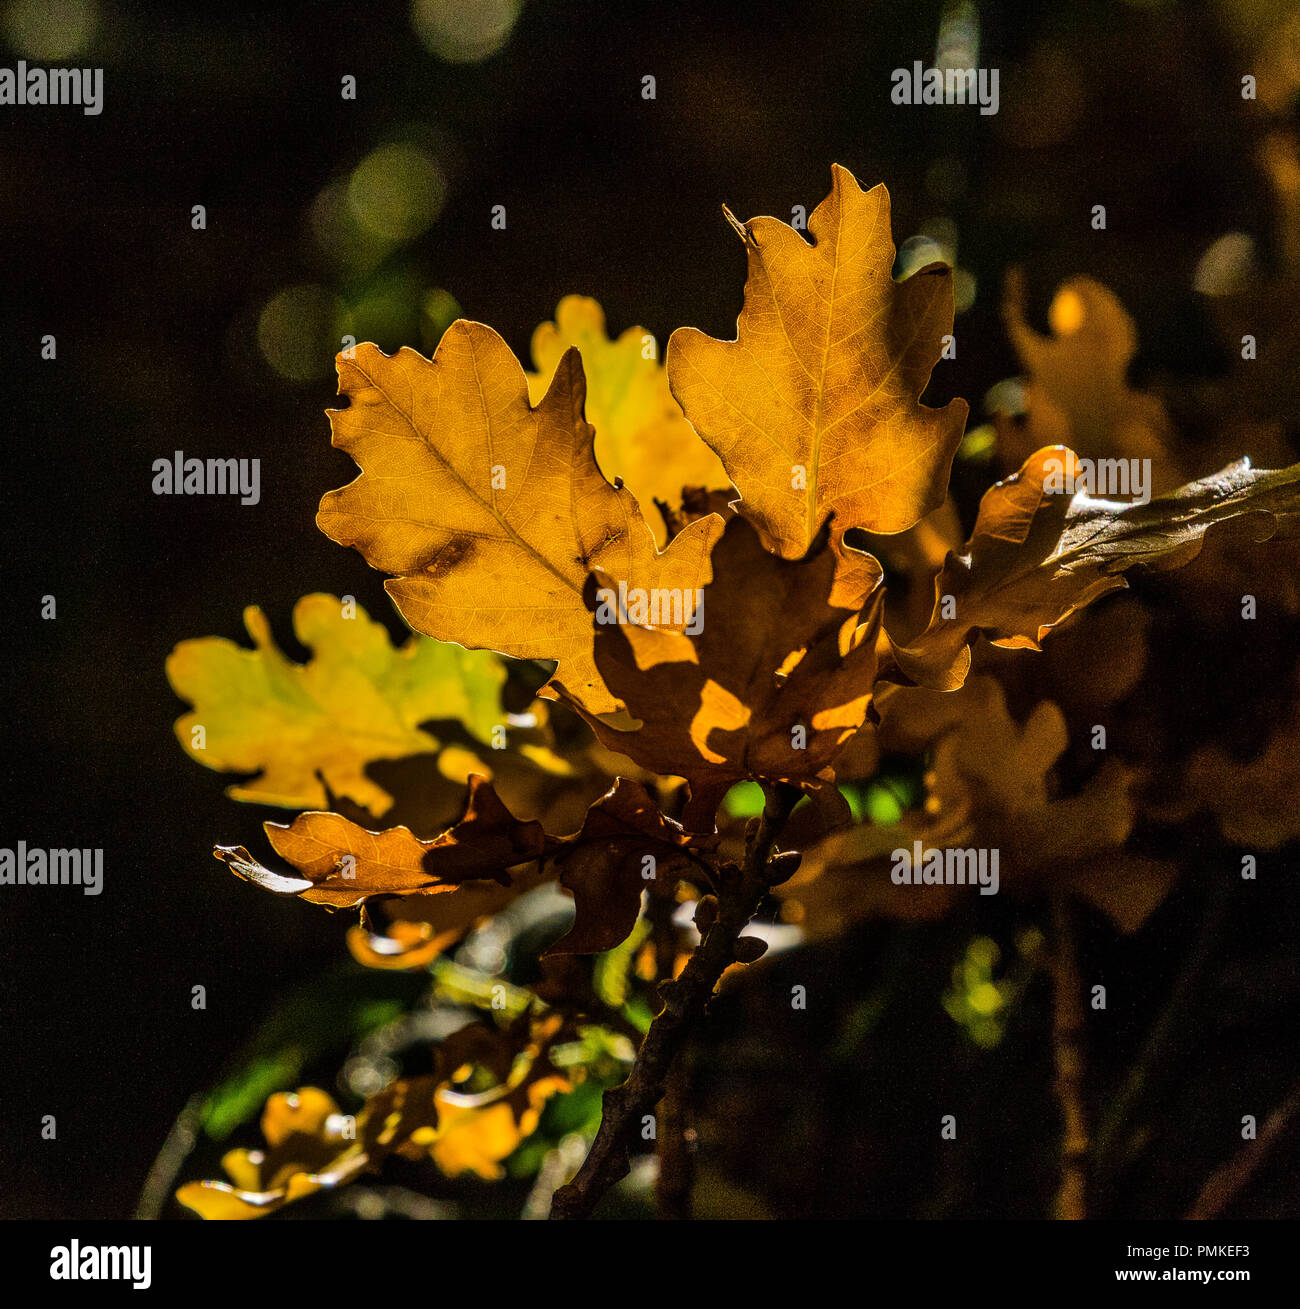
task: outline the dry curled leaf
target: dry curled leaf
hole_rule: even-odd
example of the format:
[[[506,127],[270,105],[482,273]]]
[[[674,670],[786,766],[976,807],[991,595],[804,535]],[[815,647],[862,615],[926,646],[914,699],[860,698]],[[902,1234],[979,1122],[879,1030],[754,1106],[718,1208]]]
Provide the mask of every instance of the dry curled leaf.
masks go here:
[[[669,384],[691,422],[716,452],[743,499],[739,510],[758,527],[766,543],[786,558],[803,558],[828,518],[834,515],[834,546],[849,528],[889,533],[905,530],[944,502],[951,463],[969,410],[961,399],[935,410],[918,404],[953,324],[952,273],[948,265],[932,264],[896,284],[888,191],[882,184],[864,193],[850,172],[836,164],[831,195],[815,209],[807,224],[813,243],[774,217],[757,217],[743,224],[726,214],[746,244],[748,263],[745,298],[734,342],[718,341],[693,328],[679,328],[669,340]]]
[[[339,390],[350,404],[330,412],[334,444],[351,455],[363,471],[349,486],[324,495],[316,522],[338,543],[356,547],[373,567],[394,575],[385,587],[413,629],[475,649],[490,648],[516,657],[558,660],[557,679],[598,713],[616,708],[591,664],[590,620],[582,601],[583,584],[592,567],[636,587],[696,588],[707,580],[709,546],[723,526],[714,515],[693,522],[661,553],[632,493],[609,484],[593,457],[593,428],[584,420],[585,382],[578,350],[566,350],[539,405],[530,406],[526,376],[501,336],[482,324],[458,320],[448,329],[431,361],[406,347],[389,357],[368,343],[338,356]]]
[[[674,883],[673,866],[681,863],[690,838],[680,825],[663,815],[650,793],[640,784],[619,778],[609,792],[591,805],[580,832],[570,838],[555,859],[561,885],[572,893],[575,903],[575,920],[568,933],[551,947],[547,954],[592,954],[611,949],[629,936],[639,915],[643,891],[669,893]]]
[[[251,651],[220,637],[181,641],[166,661],[166,672],[174,691],[195,707],[175,723],[176,736],[192,758],[212,769],[258,775],[227,790],[232,799],[298,809],[328,804],[326,789],[382,816],[391,806],[393,797],[364,771],[370,763],[437,751],[440,772],[462,784],[471,770],[490,771],[470,751],[446,747],[422,725],[434,720],[459,720],[478,739],[489,743],[494,728],[505,720],[499,698],[506,674],[500,660],[490,652],[468,650],[416,636],[395,650],[383,625],[369,619],[363,610],[324,593],[301,597],[292,611],[295,637],[313,653],[306,665],[289,660],[276,646],[262,610],[250,605],[243,619],[256,648]],[[197,727],[203,728],[202,745],[195,745]]]
[[[446,892],[466,881],[484,878],[506,883],[506,869],[541,856],[547,844],[540,822],[514,819],[485,779],[478,775],[471,778],[465,817],[433,840],[420,840],[404,825],[374,833],[335,813],[310,812],[300,815],[288,826],[266,822],[263,827],[273,848],[301,874],[295,878],[264,868],[242,848],[218,847],[214,853],[238,875],[278,894],[289,894],[334,908],[351,908],[377,896],[402,896]]]
[[[935,583],[935,606],[929,626],[915,640],[893,652],[902,672],[918,684],[949,691],[963,684],[970,666],[970,647],[982,632],[997,646],[1037,650],[1047,633],[1070,614],[1127,583],[1124,574],[1135,567],[1162,569],[1179,567],[1196,557],[1208,528],[1245,515],[1252,518],[1257,540],[1294,535],[1300,518],[1300,465],[1277,471],[1257,470],[1245,459],[1146,504],[1125,505],[1067,491],[1080,466],[1072,451],[1056,446],[1035,452],[1018,473],[991,488],[984,496],[970,541],[960,555],[950,554]]]

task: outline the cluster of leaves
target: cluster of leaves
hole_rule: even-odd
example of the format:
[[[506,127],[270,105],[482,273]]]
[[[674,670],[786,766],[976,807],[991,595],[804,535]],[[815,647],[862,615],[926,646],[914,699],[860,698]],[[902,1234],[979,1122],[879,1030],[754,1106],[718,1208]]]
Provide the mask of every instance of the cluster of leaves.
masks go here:
[[[264,829],[280,870],[236,846],[216,850],[233,873],[271,892],[361,914],[348,939],[355,959],[372,968],[436,969],[478,924],[550,885],[573,897],[572,924],[546,943],[532,997],[498,1023],[485,1019],[442,1041],[432,1075],[392,1080],[350,1117],[318,1089],[272,1099],[262,1120],[268,1150],[227,1156],[230,1183],[191,1183],[178,1198],[206,1216],[251,1217],[379,1166],[391,1154],[499,1164],[536,1127],[542,1104],[582,1081],[582,1065],[554,1066],[552,1050],[592,1023],[645,1040],[631,1076],[672,1044],[652,1037],[680,1023],[684,995],[710,994],[722,971],[757,960],[763,942],[737,934],[770,888],[812,935],[874,912],[943,914],[959,890],[902,896],[883,873],[895,846],[999,846],[1008,889],[1034,894],[1061,878],[1131,931],[1168,891],[1174,869],[1125,850],[1147,771],[1121,759],[1069,779],[1073,714],[1044,694],[1013,716],[998,651],[1030,650],[1137,570],[1168,571],[1194,559],[1212,526],[1243,519],[1256,540],[1294,534],[1300,509],[1300,466],[1269,473],[1242,461],[1178,487],[1162,406],[1126,387],[1132,325],[1105,289],[1084,281],[1061,291],[1055,340],[1029,330],[1013,283],[1008,324],[1030,377],[1027,419],[999,421],[996,450],[1017,462],[985,495],[963,546],[947,485],[969,411],[960,399],[936,409],[919,403],[954,322],[951,269],[935,263],[896,283],[887,190],[864,190],[840,167],[805,236],[771,217],[733,223],[749,259],[744,304],[733,342],[679,328],[661,368],[639,328],[609,341],[598,305],[570,297],[533,338],[534,375],[486,325],[455,321],[432,358],[362,345],[340,356],[333,440],[362,471],[320,503],[319,528],[389,576],[385,588],[414,635],[400,649],[348,599],[306,596],[293,618],[312,661],[297,666],[277,651],[256,608],[245,615],[255,651],[212,639],[182,643],[167,666],[173,687],[195,707],[176,726],[183,745],[206,766],[257,775],[231,789],[234,798],[308,811]],[[1067,445],[1157,458],[1165,492],[1144,505],[1053,491],[1048,471],[1078,466]],[[924,797],[892,823],[850,823],[858,785],[878,774],[884,753],[929,759]],[[760,841],[752,824],[743,841],[723,800],[741,783],[784,798],[782,847],[804,850],[804,865],[763,848],[758,884],[742,873]],[[606,621],[611,593],[702,597],[658,612],[658,622]],[[1214,759],[1196,759],[1178,799],[1187,810]],[[628,1008],[636,981],[668,983]],[[469,1075],[491,1084],[469,1098],[455,1090]],[[455,822],[451,796],[468,784]]]

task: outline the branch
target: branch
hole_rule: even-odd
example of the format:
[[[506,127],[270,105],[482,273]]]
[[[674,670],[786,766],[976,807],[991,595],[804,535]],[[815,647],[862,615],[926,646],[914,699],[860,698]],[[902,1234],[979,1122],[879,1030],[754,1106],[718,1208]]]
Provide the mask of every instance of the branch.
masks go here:
[[[687,1054],[683,1049],[669,1066],[665,1093],[656,1110],[656,1142],[657,1168],[655,1184],[656,1211],[660,1219],[684,1220],[690,1218],[694,1175],[689,1115],[689,1080],[686,1069]],[[652,894],[646,911],[651,923],[656,965],[655,976],[657,982],[673,978],[678,955],[679,935],[675,921],[676,899]]]
[[[1056,1204],[1056,1216],[1069,1221],[1085,1219],[1089,1142],[1084,1093],[1085,1055],[1083,1041],[1085,1018],[1072,923],[1066,898],[1059,894],[1052,897],[1054,936],[1051,952],[1053,1007],[1052,1036],[1056,1074],[1054,1087],[1064,1122],[1060,1153],[1061,1172]]]
[[[1206,1183],[1186,1216],[1190,1221],[1219,1218],[1253,1177],[1284,1135],[1300,1109],[1300,1082],[1296,1082],[1282,1103],[1270,1115],[1256,1140],[1248,1141],[1235,1157],[1214,1171]]]
[[[720,870],[716,915],[678,979],[664,982],[658,987],[664,1006],[650,1026],[626,1082],[603,1093],[601,1124],[589,1153],[574,1179],[556,1192],[550,1217],[567,1220],[587,1218],[607,1191],[630,1172],[629,1141],[665,1094],[670,1066],[689,1033],[706,1008],[724,971],[738,959],[736,941],[752,917],[769,886],[768,867],[778,836],[800,794],[795,789],[779,783],[767,793],[767,804],[750,840],[742,869]]]

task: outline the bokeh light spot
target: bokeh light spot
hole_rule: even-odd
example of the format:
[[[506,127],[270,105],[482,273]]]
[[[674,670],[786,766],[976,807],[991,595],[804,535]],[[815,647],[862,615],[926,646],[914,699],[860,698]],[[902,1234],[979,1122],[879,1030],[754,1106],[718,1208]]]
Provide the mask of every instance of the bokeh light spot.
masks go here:
[[[1053,333],[1058,336],[1067,336],[1076,333],[1082,326],[1086,317],[1086,308],[1082,297],[1075,291],[1067,289],[1059,292],[1054,298],[1049,308],[1048,321]]]
[[[431,53],[448,62],[471,63],[488,58],[504,46],[515,26],[521,9],[521,0],[414,0],[411,9],[411,23],[414,31]]]
[[[392,143],[378,148],[365,157],[353,172],[348,185],[349,208],[359,223],[373,233],[391,241],[409,240],[421,234],[438,218],[446,199],[446,181],[436,162],[420,147],[406,143]]]
[[[326,376],[342,344],[340,326],[342,307],[337,298],[324,286],[303,284],[284,288],[271,298],[261,312],[257,330],[258,344],[269,365],[282,377],[295,381],[310,381]]]
[[[9,0],[0,16],[0,26],[9,45],[22,57],[47,62],[61,62],[85,50],[91,43],[99,27],[99,8],[97,0]]]

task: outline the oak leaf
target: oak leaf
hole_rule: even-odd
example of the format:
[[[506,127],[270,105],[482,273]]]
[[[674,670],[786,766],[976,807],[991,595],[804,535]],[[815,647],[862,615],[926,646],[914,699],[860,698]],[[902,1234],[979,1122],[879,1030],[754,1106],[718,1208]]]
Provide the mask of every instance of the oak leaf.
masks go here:
[[[252,859],[242,847],[217,847],[215,854],[238,875],[278,894],[294,895],[333,908],[352,908],[375,896],[399,896],[445,892],[466,881],[484,878],[506,883],[506,869],[539,857],[547,846],[541,823],[514,819],[483,776],[471,776],[465,816],[433,840],[420,840],[404,825],[373,833],[338,814],[323,812],[302,813],[289,825],[263,824],[273,849],[300,873],[296,878],[269,870]]]
[[[891,877],[892,855],[920,841],[924,850],[975,849],[998,850],[1000,889],[1019,897],[1061,890],[1086,899],[1104,911],[1122,932],[1134,932],[1165,898],[1176,876],[1176,867],[1123,849],[1136,817],[1139,771],[1110,759],[1072,794],[1060,794],[1053,770],[1069,745],[1065,718],[1056,704],[1040,701],[1022,724],[1010,715],[1000,683],[982,675],[952,694],[902,687],[880,696],[881,739],[887,750],[932,751],[925,806],[889,827],[864,824],[828,835],[807,851],[798,874],[776,892],[787,906],[787,915],[813,937],[832,934],[873,915],[926,922],[944,916],[963,898],[979,894],[969,886],[895,884]]]
[[[298,809],[328,804],[327,792],[347,798],[380,816],[392,806],[392,796],[365,773],[368,763],[437,751],[440,772],[462,784],[471,771],[490,771],[469,750],[444,746],[422,723],[456,718],[478,739],[489,743],[494,727],[505,720],[499,699],[506,672],[497,656],[416,636],[395,650],[385,629],[357,606],[354,617],[346,617],[341,599],[320,593],[304,596],[293,607],[295,637],[314,654],[305,665],[290,660],[277,648],[262,610],[250,605],[243,618],[255,648],[251,651],[221,637],[181,641],[166,661],[166,672],[173,690],[195,707],[175,723],[176,736],[192,758],[214,770],[259,774],[227,789],[231,799]],[[194,728],[204,728],[203,747],[195,746]]]
[[[430,1158],[450,1177],[470,1170],[488,1179],[500,1176],[500,1164],[538,1125],[541,1109],[551,1096],[573,1085],[550,1061],[549,1050],[560,1034],[559,1020],[552,1016],[537,1021],[518,1061],[513,1057],[517,1036],[508,1028],[493,1030],[475,1023],[452,1034],[436,1048],[434,1074],[400,1079],[368,1099],[354,1119],[342,1114],[332,1097],[315,1087],[271,1096],[261,1117],[266,1150],[230,1150],[221,1161],[230,1181],[209,1180],[189,1183],[177,1190],[177,1201],[207,1219],[256,1219],[294,1201],[378,1170],[389,1157]],[[476,1064],[490,1071],[499,1084],[471,1097],[456,1086]]]
[[[615,341],[608,338],[604,312],[596,300],[571,294],[559,302],[554,321],[540,324],[532,336],[531,353],[535,372],[527,375],[531,402],[539,404],[569,346],[579,348],[587,384],[586,418],[595,429],[595,459],[608,479],[620,478],[643,507],[659,501],[676,508],[682,501],[684,486],[730,492],[730,484],[720,462],[687,421],[668,387],[667,375],[654,350],[654,340],[640,327],[627,328]],[[656,538],[661,546],[669,534],[656,526]]]
[[[729,786],[743,779],[794,782],[812,791],[833,790],[831,761],[869,715],[883,593],[881,568],[872,556],[849,550],[836,555],[823,534],[805,559],[789,561],[767,551],[745,518],[732,518],[712,554],[713,580],[702,592],[695,635],[600,619],[612,589],[594,579],[588,595],[596,618],[595,661],[607,686],[627,707],[622,718],[596,716],[577,704],[602,743],[657,773],[687,778],[692,794],[682,822],[690,831],[712,831],[716,806]]]
[[[831,195],[815,209],[807,225],[814,244],[774,217],[759,217],[742,224],[724,210],[747,247],[748,277],[735,341],[718,341],[693,328],[680,328],[670,337],[667,368],[672,390],[690,421],[716,452],[742,497],[740,511],[758,527],[768,545],[787,558],[803,558],[829,516],[834,515],[834,546],[849,528],[888,533],[901,532],[941,505],[969,407],[960,399],[934,410],[918,403],[953,325],[952,269],[931,263],[900,283],[894,282],[889,194],[883,184],[863,193],[850,171],[835,165]]]
[[[1128,586],[1124,573],[1139,566],[1157,570],[1179,567],[1196,557],[1208,528],[1238,517],[1250,517],[1258,540],[1295,535],[1300,519],[1300,465],[1277,471],[1257,470],[1245,459],[1146,504],[1126,505],[1068,491],[1081,466],[1072,451],[1055,446],[1034,453],[1016,474],[992,487],[983,498],[973,532],[962,554],[950,554],[935,582],[935,606],[928,628],[910,643],[893,651],[900,670],[915,682],[945,691],[962,686],[970,666],[972,646],[982,631],[997,646],[1037,650],[1048,632],[1072,613],[1109,592]]]
[[[709,548],[722,526],[714,515],[696,521],[660,553],[631,491],[610,485],[595,462],[592,427],[584,420],[585,382],[578,350],[566,350],[538,407],[530,406],[525,372],[499,335],[482,324],[458,320],[449,327],[431,361],[406,347],[389,357],[368,343],[338,356],[339,390],[351,403],[330,413],[334,444],[351,455],[363,471],[349,486],[324,495],[316,522],[337,543],[355,546],[372,566],[395,576],[385,586],[410,626],[429,636],[515,656],[558,660],[557,681],[599,713],[617,708],[595,673],[591,653],[590,621],[581,597],[586,576],[595,567],[634,587],[696,588],[707,580]]]
[[[1135,324],[1116,296],[1105,286],[1086,276],[1069,279],[1058,288],[1047,313],[1051,336],[1042,336],[1027,323],[1023,274],[1017,268],[1008,275],[1003,309],[1008,333],[1026,373],[1026,418],[1022,427],[999,423],[999,452],[1017,468],[1035,449],[1062,444],[1089,458],[1142,458],[1150,461],[1153,484],[1148,490],[1158,493],[1177,485],[1177,471],[1170,453],[1174,440],[1174,429],[1159,398],[1129,388],[1126,373],[1139,344]]]
[[[563,849],[554,857],[561,885],[574,894],[575,920],[567,934],[548,949],[548,954],[595,954],[611,949],[630,936],[639,914],[644,890],[667,895],[675,884],[672,869],[683,862],[690,837],[679,824],[663,815],[652,796],[642,784],[619,778],[608,793],[592,804],[579,833],[567,839]],[[646,878],[644,859],[651,858],[651,877]]]

